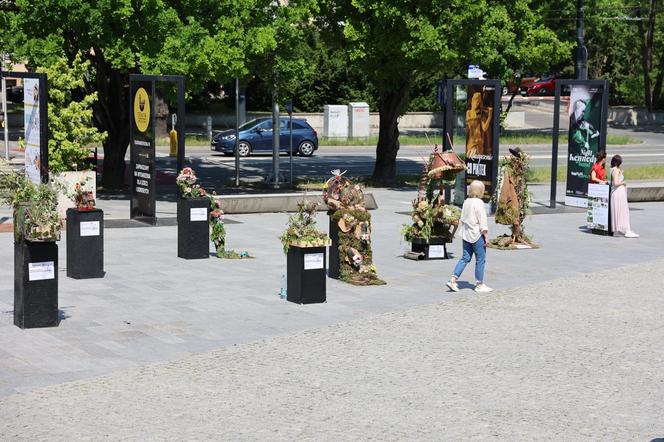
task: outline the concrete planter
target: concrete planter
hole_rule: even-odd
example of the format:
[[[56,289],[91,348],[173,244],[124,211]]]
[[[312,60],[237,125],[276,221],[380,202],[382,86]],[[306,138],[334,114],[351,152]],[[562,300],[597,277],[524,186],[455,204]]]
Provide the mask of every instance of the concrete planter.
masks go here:
[[[287,257],[287,300],[299,304],[322,303],[326,302],[325,247],[299,247],[291,245],[288,250]]]
[[[67,209],[75,207],[75,202],[67,196],[74,193],[76,182],[85,182],[82,189],[92,192],[96,200],[96,171],[68,171],[56,174],[51,174],[50,178],[53,188],[56,192],[57,196],[58,214],[61,220],[66,220]]]
[[[446,238],[442,237],[431,237],[428,242],[424,239],[420,238],[413,238],[411,241],[411,251],[414,253],[422,253],[425,260],[438,259],[450,259],[446,249],[446,244],[450,241]]]
[[[335,279],[339,279],[340,275],[339,241],[339,229],[338,224],[333,221],[331,215],[329,218],[329,236],[331,241],[331,245],[329,247],[329,260],[328,277]]]
[[[210,254],[209,227],[208,217],[209,213],[209,200],[206,198],[194,198],[190,199],[178,199],[177,206],[178,238],[178,257],[186,259],[208,259]]]
[[[38,242],[22,241],[14,244],[14,323],[17,327],[24,328],[54,327],[58,325],[58,247],[55,242]]]
[[[72,209],[67,209],[67,276],[76,279],[99,278],[104,277],[104,239],[103,210],[97,209],[83,211]]]

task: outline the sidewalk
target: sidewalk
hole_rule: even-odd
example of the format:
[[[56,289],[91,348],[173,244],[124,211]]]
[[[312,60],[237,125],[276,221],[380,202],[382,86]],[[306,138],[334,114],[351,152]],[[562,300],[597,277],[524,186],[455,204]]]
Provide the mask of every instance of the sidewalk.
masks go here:
[[[58,329],[21,330],[13,326],[13,269],[12,234],[0,233],[0,337],[0,396],[63,382],[87,378],[145,364],[170,360],[192,354],[365,317],[369,315],[454,299],[459,296],[446,292],[444,281],[451,274],[455,261],[414,262],[400,257],[409,245],[400,239],[401,225],[409,222],[410,201],[415,195],[414,191],[375,190],[379,210],[372,211],[374,256],[379,275],[389,284],[382,287],[355,287],[328,279],[328,304],[300,306],[280,300],[277,295],[286,262],[278,239],[287,221],[288,214],[232,215],[227,226],[227,246],[232,249],[249,250],[257,259],[247,261],[217,260],[187,261],[176,258],[176,227],[132,228],[111,228],[105,230],[105,279],[73,281],[65,276],[65,237],[60,243],[60,303],[63,319]],[[664,217],[664,206],[660,203],[632,204],[632,225],[643,237],[635,240],[594,236],[579,229],[585,224],[585,213],[537,215],[527,219],[526,230],[542,248],[535,250],[506,251],[488,250],[487,282],[499,291],[577,274],[615,268],[631,263],[645,263],[661,257],[664,244],[660,225],[652,221]],[[508,231],[504,226],[490,225],[492,236]],[[449,250],[458,257],[461,245],[458,238]],[[322,212],[318,217],[320,228],[327,229],[327,218]],[[160,201],[158,209],[165,212],[176,208]],[[472,280],[472,267],[464,274],[464,280]],[[114,202],[123,206],[122,216],[126,218],[126,202]]]
[[[661,285],[652,275],[664,273],[664,261],[658,261],[587,274],[485,295],[466,293],[457,298],[329,326],[230,347],[166,363],[119,371],[107,376],[55,386],[0,399],[0,429],[5,440],[268,440],[272,441],[407,440],[653,440],[664,435],[664,397],[663,296]]]

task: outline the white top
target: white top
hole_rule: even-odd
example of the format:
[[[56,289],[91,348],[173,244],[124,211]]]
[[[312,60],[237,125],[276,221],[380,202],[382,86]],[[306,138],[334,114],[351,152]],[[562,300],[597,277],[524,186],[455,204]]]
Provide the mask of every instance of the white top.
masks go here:
[[[488,232],[487,215],[484,202],[479,198],[468,198],[464,201],[460,221],[460,231],[463,240],[472,243],[477,242],[484,231]]]

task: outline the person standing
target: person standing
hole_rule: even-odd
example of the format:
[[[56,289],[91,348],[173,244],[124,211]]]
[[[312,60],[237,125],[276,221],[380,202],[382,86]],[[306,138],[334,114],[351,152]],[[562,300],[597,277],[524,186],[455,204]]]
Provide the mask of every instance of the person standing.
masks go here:
[[[608,184],[606,177],[605,169],[606,157],[607,156],[605,150],[598,153],[596,162],[593,165],[591,169],[590,180],[589,182],[592,184]]]
[[[611,196],[611,217],[613,232],[623,234],[625,238],[637,238],[640,236],[631,230],[629,209],[628,204],[626,188],[623,172],[621,168],[623,158],[619,155],[614,155],[611,160],[610,180]]]
[[[475,274],[476,283],[474,291],[486,293],[493,290],[484,283],[484,275],[486,256],[486,248],[488,241],[488,229],[486,209],[482,200],[485,190],[485,185],[480,181],[476,180],[471,182],[469,188],[468,197],[463,204],[460,222],[460,229],[463,242],[463,254],[456,266],[453,275],[446,284],[451,291],[457,292],[459,289],[457,281],[474,254],[476,259]]]

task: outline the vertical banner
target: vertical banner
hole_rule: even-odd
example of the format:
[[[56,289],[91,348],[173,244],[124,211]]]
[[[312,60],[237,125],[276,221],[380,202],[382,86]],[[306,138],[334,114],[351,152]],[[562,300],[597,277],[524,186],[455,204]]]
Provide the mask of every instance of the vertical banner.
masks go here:
[[[470,84],[467,88],[466,135],[466,162],[467,166],[466,179],[467,185],[474,180],[479,180],[483,182],[486,190],[483,200],[487,203],[494,191],[495,175],[494,161],[497,154],[494,149],[494,126],[494,113],[499,111],[494,108],[496,89],[495,85],[477,84]]]
[[[130,128],[131,162],[130,168],[131,178],[131,218],[154,224],[156,223],[155,209],[156,205],[155,137],[154,128],[154,83],[149,81],[131,81],[130,86]]]
[[[41,125],[40,102],[40,90],[38,78],[26,78],[23,80],[24,92],[24,121],[25,143],[25,174],[33,183],[41,183]]]
[[[569,110],[567,181],[565,204],[578,207],[584,207],[588,205],[587,199],[590,171],[599,151],[603,149],[602,141],[606,137],[601,133],[606,125],[602,123],[606,116],[603,111],[606,89],[600,85],[572,84],[570,93]]]

